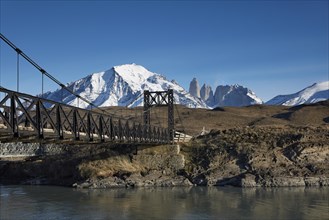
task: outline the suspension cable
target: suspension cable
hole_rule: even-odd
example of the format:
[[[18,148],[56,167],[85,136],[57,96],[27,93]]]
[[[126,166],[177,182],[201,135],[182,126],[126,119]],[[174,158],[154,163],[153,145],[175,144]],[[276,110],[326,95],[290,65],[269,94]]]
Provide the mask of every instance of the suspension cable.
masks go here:
[[[178,106],[177,105],[173,105],[175,106],[176,113],[177,111],[178,118],[180,122],[183,129],[183,132],[185,132],[185,127],[183,123],[183,119],[182,121],[178,108]],[[175,98],[174,99],[175,101]]]
[[[43,73],[41,74],[42,80],[42,88],[41,95],[42,93],[41,97],[43,98],[44,94],[44,74]]]
[[[61,87],[73,95],[87,103],[91,106],[92,106],[100,110],[104,113],[106,111],[96,106],[88,100],[87,99],[82,97],[67,87],[62,83],[42,68],[35,62],[17,47],[9,40],[2,34],[0,32],[0,38],[7,44],[17,52],[21,56],[37,69],[43,74],[46,76]]]
[[[16,48],[15,51],[17,52],[17,56],[16,69],[17,73],[16,74],[17,79],[16,77],[16,85],[17,83],[16,87],[18,93],[19,91],[19,79],[20,67],[19,69],[20,65],[20,61],[19,63],[20,59],[20,54],[22,51],[20,49]]]

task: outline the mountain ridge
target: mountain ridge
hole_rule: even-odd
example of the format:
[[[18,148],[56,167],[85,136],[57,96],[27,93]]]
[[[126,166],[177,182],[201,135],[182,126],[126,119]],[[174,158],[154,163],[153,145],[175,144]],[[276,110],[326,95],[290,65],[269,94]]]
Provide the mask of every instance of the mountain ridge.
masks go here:
[[[182,87],[174,81],[169,81],[163,76],[159,74],[151,72],[142,66],[132,63],[134,64],[126,64],[112,67],[111,69],[105,71],[93,73],[76,81],[72,82],[67,85],[68,88],[80,96],[85,98],[95,105],[100,107],[111,106],[119,106],[132,107],[141,106],[143,103],[143,90],[158,91],[173,89],[176,103],[195,108],[209,108],[202,100],[194,98]],[[63,102],[67,104],[84,108],[88,108],[89,104],[81,101],[75,96],[62,88],[52,92],[47,92],[42,96],[45,98],[61,102],[63,96]]]
[[[194,97],[199,98],[205,102],[209,107],[213,108],[225,106],[233,106],[238,107],[251,105],[258,104],[263,104],[263,101],[250,89],[237,84],[231,85],[218,85],[213,93],[212,87],[208,85],[204,84],[200,89],[198,82],[194,77],[190,84],[190,89],[189,87],[190,94],[194,95]]]
[[[80,96],[86,99],[94,105],[99,107],[112,106],[134,107],[143,105],[143,90],[158,91],[162,91],[170,89],[174,90],[175,103],[179,104],[192,108],[213,108],[225,106],[245,106],[258,104],[275,105],[288,105],[293,106],[295,105],[306,104],[329,99],[329,81],[316,83],[297,92],[292,94],[276,96],[265,103],[251,90],[238,84],[232,85],[220,85],[213,91],[211,87],[205,84],[200,88],[196,78],[193,78],[188,92],[174,80],[168,81],[165,76],[150,71],[138,64],[133,63],[115,66],[105,71],[95,72],[75,81],[66,84],[69,89]],[[91,107],[86,103],[69,92],[65,89],[61,88],[54,91],[49,91],[43,94],[42,97],[48,99],[83,108]]]
[[[304,104],[308,104],[315,103],[321,101],[328,100],[329,98],[329,81],[323,81],[325,82],[321,82],[315,83],[295,93],[284,95],[280,95],[276,96],[265,103],[265,104],[270,105],[277,105],[294,106]]]

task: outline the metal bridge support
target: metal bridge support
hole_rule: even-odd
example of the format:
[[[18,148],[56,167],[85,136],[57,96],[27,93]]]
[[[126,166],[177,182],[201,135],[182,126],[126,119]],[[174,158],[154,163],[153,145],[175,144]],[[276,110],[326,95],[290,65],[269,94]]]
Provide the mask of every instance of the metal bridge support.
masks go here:
[[[172,141],[174,140],[174,101],[173,90],[171,89],[169,90],[168,91],[168,128],[169,140]]]
[[[11,99],[10,112],[10,123],[12,128],[12,132],[14,137],[18,137],[19,136],[18,133],[18,127],[16,111],[15,96],[16,95],[12,95],[10,101]]]
[[[144,123],[145,129],[149,132],[151,132],[150,123],[150,109],[154,106],[168,106],[168,137],[169,141],[173,141],[174,135],[174,100],[173,91],[174,90],[170,89],[167,91],[159,91],[151,92],[147,90],[144,91]]]

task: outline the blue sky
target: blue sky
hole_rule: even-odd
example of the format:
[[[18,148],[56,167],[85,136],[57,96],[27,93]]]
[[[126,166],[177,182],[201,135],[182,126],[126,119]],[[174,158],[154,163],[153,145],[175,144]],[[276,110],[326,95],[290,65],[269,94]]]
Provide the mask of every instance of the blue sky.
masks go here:
[[[9,39],[46,70],[64,83],[74,81],[91,73],[106,70],[113,66],[129,63],[136,63],[144,66],[151,71],[165,75],[169,79],[174,79],[187,89],[192,78],[196,77],[201,85],[205,83],[214,87],[220,84],[239,84],[250,88],[261,98],[266,101],[276,95],[292,93],[314,83],[329,80],[328,69],[328,1],[236,1],[85,1],[59,1],[1,0],[0,7],[0,32]],[[1,85],[10,89],[16,89],[16,55],[5,44],[1,42]],[[41,92],[41,75],[21,60],[20,75],[20,91],[35,94]],[[45,79],[45,90],[53,90],[58,86]]]

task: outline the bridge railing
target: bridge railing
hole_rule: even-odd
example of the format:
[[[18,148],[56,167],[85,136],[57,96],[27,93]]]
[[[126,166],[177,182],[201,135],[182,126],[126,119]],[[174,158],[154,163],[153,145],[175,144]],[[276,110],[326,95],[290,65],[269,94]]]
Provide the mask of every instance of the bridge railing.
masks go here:
[[[40,97],[36,97],[26,94],[13,91],[0,87],[0,141],[4,142],[16,139],[21,140],[42,139],[51,141],[55,139],[61,140],[86,141],[97,141],[102,142],[106,141],[117,142],[163,143],[170,143],[168,129],[143,125],[139,123],[123,119],[106,114],[75,107],[49,100]]]

